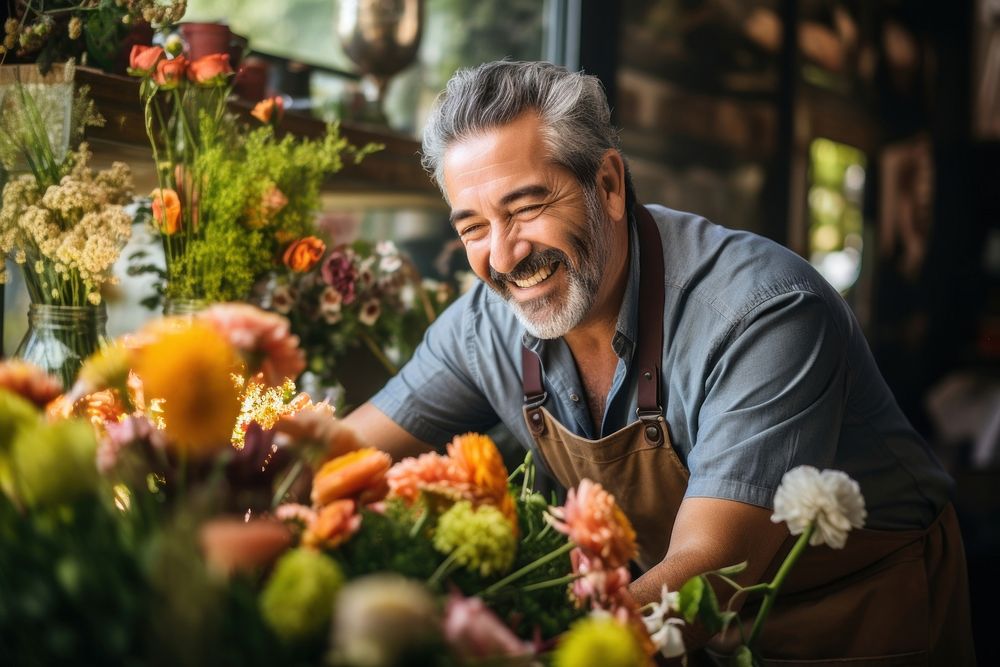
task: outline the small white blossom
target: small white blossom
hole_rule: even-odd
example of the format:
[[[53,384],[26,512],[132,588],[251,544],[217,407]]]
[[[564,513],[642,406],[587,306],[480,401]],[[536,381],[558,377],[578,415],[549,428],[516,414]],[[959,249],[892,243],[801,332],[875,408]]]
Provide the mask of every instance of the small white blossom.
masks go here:
[[[683,619],[670,615],[680,611],[680,592],[670,592],[664,583],[661,592],[661,599],[659,603],[652,603],[652,608],[642,619],[653,643],[665,658],[672,658],[684,655],[685,649],[681,628],[684,624]]]
[[[810,545],[826,544],[835,549],[843,548],[849,530],[863,527],[867,514],[863,498],[857,482],[841,471],[831,470],[820,471],[813,466],[800,466],[785,473],[774,498],[774,513],[771,519],[774,523],[786,522],[792,535],[802,534],[812,522],[816,520],[816,528],[810,539]]]

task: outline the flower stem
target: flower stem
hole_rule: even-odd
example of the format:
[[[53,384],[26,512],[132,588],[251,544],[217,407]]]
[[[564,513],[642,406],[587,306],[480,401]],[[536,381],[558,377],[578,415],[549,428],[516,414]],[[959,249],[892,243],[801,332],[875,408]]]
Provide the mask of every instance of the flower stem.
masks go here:
[[[378,345],[364,330],[359,331],[359,336],[371,352],[376,358],[391,375],[397,374],[399,369],[391,362]]]
[[[301,459],[297,459],[276,490],[272,499],[271,508],[276,508],[288,491],[294,482],[299,476],[304,466],[304,461]]]
[[[575,547],[574,543],[570,541],[554,550],[548,554],[539,558],[491,585],[480,593],[483,595],[490,595],[497,592],[506,586],[541,566],[567,553]]]
[[[427,582],[428,586],[432,588],[436,588],[440,582],[451,570],[457,559],[458,550],[456,549],[438,566]]]
[[[774,579],[769,586],[770,590],[765,593],[764,600],[755,619],[747,645],[752,649],[762,630],[764,622],[774,604],[776,597],[788,574],[808,544],[809,540],[815,529],[815,519],[808,526],[799,537],[779,569]]]
[[[529,592],[562,585],[570,583],[578,579],[583,575],[580,574],[572,574],[558,578],[526,585],[519,589],[523,592]]]

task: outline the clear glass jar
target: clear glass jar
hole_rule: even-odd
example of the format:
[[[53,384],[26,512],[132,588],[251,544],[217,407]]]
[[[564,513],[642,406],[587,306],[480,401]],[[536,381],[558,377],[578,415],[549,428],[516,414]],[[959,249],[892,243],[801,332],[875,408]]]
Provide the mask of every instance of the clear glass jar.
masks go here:
[[[84,360],[102,346],[110,342],[106,332],[107,314],[105,305],[89,306],[73,306],[38,304],[30,304],[28,315],[28,329],[15,352],[16,357],[35,364],[61,381],[65,390],[72,385]]]
[[[164,315],[169,316],[188,316],[193,315],[207,308],[211,304],[206,300],[202,299],[184,298],[171,298],[167,297],[164,302]]]

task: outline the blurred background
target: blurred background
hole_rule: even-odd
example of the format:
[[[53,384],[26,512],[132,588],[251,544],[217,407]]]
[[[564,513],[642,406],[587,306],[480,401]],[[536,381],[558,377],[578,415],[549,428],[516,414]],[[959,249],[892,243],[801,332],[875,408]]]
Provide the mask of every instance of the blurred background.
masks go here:
[[[1000,333],[1000,0],[617,0],[399,0],[381,5],[415,10],[419,25],[397,30],[398,52],[371,55],[360,41],[364,0],[189,0],[185,22],[225,22],[244,53],[237,90],[248,102],[281,93],[290,112],[313,120],[341,120],[349,136],[386,142],[388,153],[326,193],[323,224],[343,238],[393,239],[410,253],[427,275],[440,277],[462,268],[439,194],[419,172],[416,143],[429,106],[456,68],[498,58],[549,60],[599,76],[607,91],[641,200],[699,213],[720,224],[766,235],[809,259],[851,304],[898,402],[958,481],[956,502],[966,537],[981,664],[1000,664],[996,642],[987,643],[993,601],[1000,588]],[[110,333],[131,329],[146,316],[131,285],[118,294],[110,315]],[[7,285],[3,348],[8,355],[18,343],[26,306],[16,284]]]

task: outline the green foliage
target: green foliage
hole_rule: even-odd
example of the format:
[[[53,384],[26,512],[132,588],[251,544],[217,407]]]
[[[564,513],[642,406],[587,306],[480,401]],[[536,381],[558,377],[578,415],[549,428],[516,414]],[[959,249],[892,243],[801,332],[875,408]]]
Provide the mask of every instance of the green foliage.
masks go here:
[[[333,553],[349,578],[382,571],[392,571],[414,579],[427,580],[445,558],[435,550],[431,539],[432,521],[421,519],[426,509],[424,505],[418,504],[411,508],[397,498],[387,501],[384,514],[363,509],[361,528],[355,536]]]

